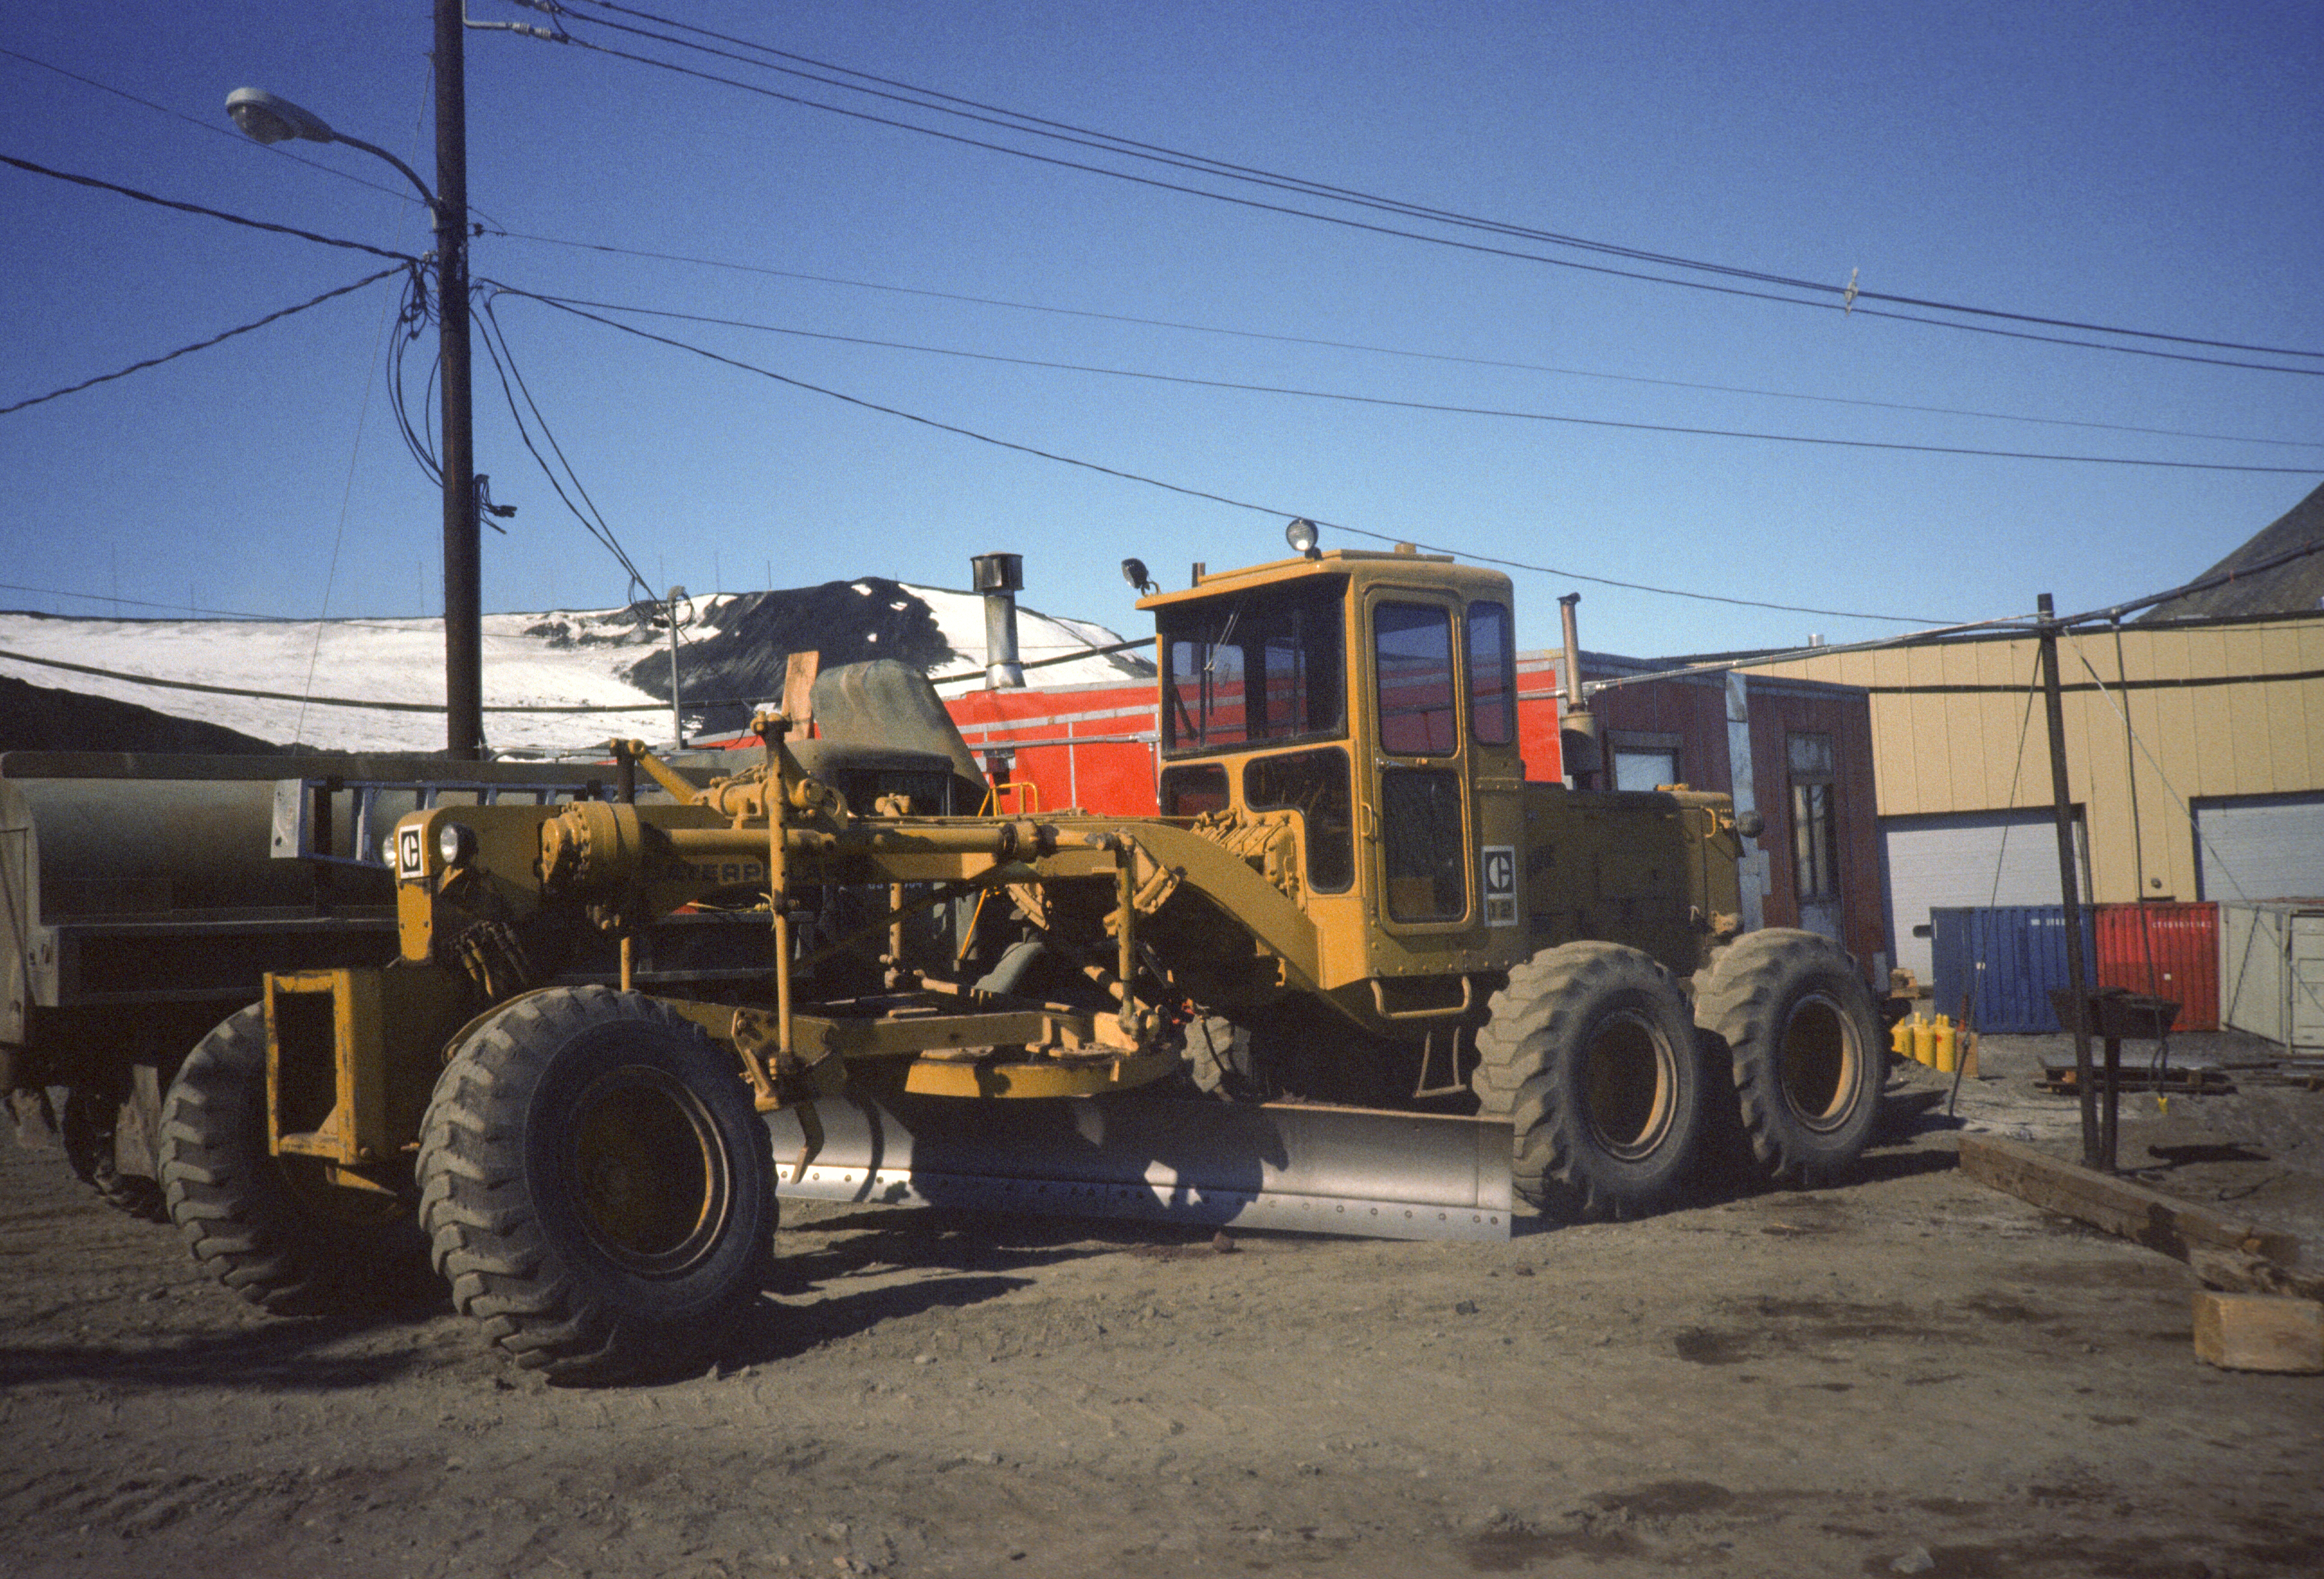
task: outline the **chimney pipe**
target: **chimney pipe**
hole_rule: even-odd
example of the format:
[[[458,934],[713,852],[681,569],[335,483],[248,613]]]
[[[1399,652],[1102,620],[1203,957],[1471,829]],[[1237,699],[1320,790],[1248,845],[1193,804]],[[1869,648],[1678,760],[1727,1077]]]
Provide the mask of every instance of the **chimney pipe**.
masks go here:
[[[1567,776],[1576,788],[1592,788],[1603,765],[1597,720],[1582,695],[1576,609],[1582,594],[1567,593],[1560,598],[1563,643],[1564,714],[1560,726],[1561,754]]]
[[[991,553],[972,558],[973,589],[983,594],[987,651],[986,677],[988,689],[1021,688],[1025,685],[1019,657],[1015,593],[1022,588],[1022,555],[1008,553]]]

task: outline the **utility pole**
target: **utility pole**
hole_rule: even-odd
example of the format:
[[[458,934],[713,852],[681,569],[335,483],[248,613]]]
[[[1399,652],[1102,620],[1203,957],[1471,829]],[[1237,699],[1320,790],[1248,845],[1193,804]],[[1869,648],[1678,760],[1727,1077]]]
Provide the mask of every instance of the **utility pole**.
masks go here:
[[[2037,600],[2039,642],[2050,756],[2070,989],[2074,1002],[2073,1029],[2084,1165],[2095,1170],[2111,1163],[2102,1154],[2088,1015],[2088,971],[2082,947],[2080,900],[2063,728],[2057,625],[2052,594],[2042,593]]]
[[[686,745],[682,721],[679,659],[679,605],[689,595],[682,585],[672,585],[668,589],[667,620],[669,637],[670,684],[670,706],[675,749],[682,750]]]
[[[439,339],[443,402],[441,451],[447,755],[456,759],[478,760],[484,754],[481,661],[481,551],[474,458],[467,231],[463,0],[434,0],[434,64],[436,86],[437,183],[434,213],[438,287]]]

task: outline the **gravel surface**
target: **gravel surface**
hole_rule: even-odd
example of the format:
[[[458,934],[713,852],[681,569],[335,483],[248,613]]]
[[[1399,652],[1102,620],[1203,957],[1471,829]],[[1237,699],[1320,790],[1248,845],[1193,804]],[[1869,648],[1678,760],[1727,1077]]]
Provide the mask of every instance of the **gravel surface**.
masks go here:
[[[1245,1235],[1222,1253],[1205,1237],[1130,1226],[788,1204],[778,1281],[714,1373],[658,1389],[554,1390],[494,1359],[447,1306],[336,1323],[273,1321],[204,1279],[173,1235],[94,1205],[56,1154],[0,1143],[0,1568],[14,1575],[527,1575],[1429,1574],[2108,1575],[2123,1579],[2313,1574],[2324,1545],[2324,1378],[2225,1373],[2193,1359],[2185,1269],[1974,1185],[1952,1167],[1953,1130],[1940,1116],[1888,1137],[1849,1187],[1717,1201],[1646,1222],[1550,1230],[1527,1221],[1506,1245],[1413,1244]],[[2163,1162],[2165,1180],[2209,1167],[2282,1174],[2244,1204],[2312,1190],[2322,1095],[2257,1090],[2156,1116],[2157,1125],[2202,1119],[2209,1140],[2148,1140],[2139,1118],[2124,1147],[2242,1145],[2264,1161]],[[1964,1087],[1963,1124],[2070,1143],[2073,1104],[2029,1092],[2021,1070]]]

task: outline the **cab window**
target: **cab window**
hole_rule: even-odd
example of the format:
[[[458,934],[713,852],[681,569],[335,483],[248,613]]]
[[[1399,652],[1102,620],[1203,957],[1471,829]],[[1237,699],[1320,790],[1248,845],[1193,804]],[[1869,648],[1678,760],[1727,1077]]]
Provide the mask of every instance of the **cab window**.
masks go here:
[[[1496,601],[1471,601],[1467,607],[1468,659],[1471,737],[1479,745],[1497,747],[1510,745],[1517,735],[1513,637],[1508,607]]]
[[[1389,919],[1401,923],[1458,921],[1468,909],[1460,774],[1452,768],[1390,767],[1381,774],[1384,871]]]
[[[1173,756],[1247,746],[1336,737],[1345,732],[1342,605],[1347,578],[1325,575],[1290,584],[1164,608],[1160,613],[1163,751]]]
[[[1457,747],[1451,611],[1434,604],[1382,601],[1375,606],[1373,615],[1375,677],[1381,751],[1391,756],[1449,755]]]
[[[1354,879],[1353,821],[1348,757],[1342,748],[1327,748],[1251,759],[1244,767],[1244,803],[1253,812],[1296,808],[1304,816],[1306,840],[1305,858],[1307,884],[1318,893],[1346,892]]]
[[[1159,796],[1161,815],[1172,818],[1192,818],[1225,811],[1229,803],[1227,775],[1223,767],[1213,763],[1175,767],[1165,769],[1160,777]]]

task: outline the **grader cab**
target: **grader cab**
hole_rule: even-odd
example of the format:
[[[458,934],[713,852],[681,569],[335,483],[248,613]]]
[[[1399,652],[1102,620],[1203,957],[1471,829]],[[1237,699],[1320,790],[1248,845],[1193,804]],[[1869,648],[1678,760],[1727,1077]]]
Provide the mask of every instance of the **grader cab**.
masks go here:
[[[197,1254],[270,1309],[315,1309],[377,1284],[380,1257],[411,1258],[420,1239],[455,1298],[517,1362],[572,1381],[618,1378],[692,1364],[763,1284],[779,1185],[791,1193],[1125,1211],[1360,1232],[1507,1234],[1509,1189],[1553,1214],[1626,1216],[1671,1205],[1720,1158],[1797,1179],[1837,1173],[1861,1150],[1877,1104],[1881,1045],[1865,987],[1844,956],[1803,932],[1736,933],[1738,832],[1724,796],[1585,793],[1526,781],[1518,747],[1509,582],[1499,574],[1403,551],[1314,555],[1219,575],[1159,596],[1160,818],[950,816],[931,797],[847,784],[829,737],[807,742],[820,687],[798,666],[782,708],[757,718],[758,760],[699,789],[632,743],[615,745],[623,791],[610,801],[435,807],[393,830],[399,956],[386,967],[284,973],[196,1049],[171,1088],[161,1131],[164,1193]],[[627,970],[631,941],[671,915],[712,910],[764,919],[764,977],[641,992]],[[622,939],[619,983],[575,987],[558,973],[580,940]],[[933,753],[938,782],[966,756],[954,737]],[[649,804],[630,790],[641,769],[669,793]]]

